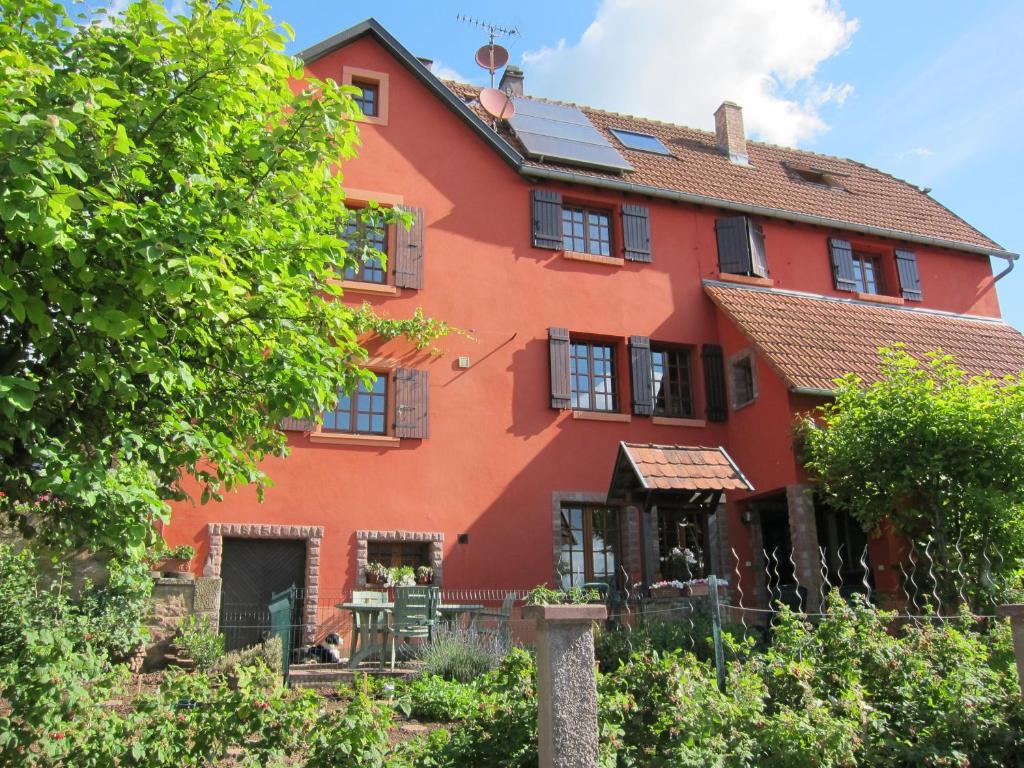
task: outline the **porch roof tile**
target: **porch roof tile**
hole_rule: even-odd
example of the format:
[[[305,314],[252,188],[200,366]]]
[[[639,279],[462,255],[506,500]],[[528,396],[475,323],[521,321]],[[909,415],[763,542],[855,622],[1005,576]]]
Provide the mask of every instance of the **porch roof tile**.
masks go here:
[[[752,490],[753,488],[732,461],[723,448],[712,448],[687,446],[624,443],[620,444],[620,458],[624,455],[628,460],[640,484],[647,489],[710,491],[729,490]]]
[[[918,357],[937,349],[953,356],[958,364],[970,374],[990,373],[997,376],[1017,374],[1024,370],[1024,335],[1001,320],[931,310],[871,304],[867,302],[768,289],[740,287],[715,281],[705,281],[705,291],[791,389],[828,393],[836,390],[835,379],[852,372],[869,382],[878,379],[879,348],[901,342],[909,353]]]

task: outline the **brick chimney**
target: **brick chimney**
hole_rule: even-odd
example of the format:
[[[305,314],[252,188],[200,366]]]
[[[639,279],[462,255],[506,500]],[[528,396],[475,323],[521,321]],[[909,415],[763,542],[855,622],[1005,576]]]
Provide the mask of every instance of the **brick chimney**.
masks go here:
[[[513,96],[524,96],[524,75],[523,71],[520,67],[513,65],[508,65],[504,70],[498,85],[499,89]]]
[[[726,101],[721,104],[714,114],[715,118],[716,146],[720,151],[728,156],[731,162],[742,165],[749,165],[748,159],[741,107],[732,102]]]

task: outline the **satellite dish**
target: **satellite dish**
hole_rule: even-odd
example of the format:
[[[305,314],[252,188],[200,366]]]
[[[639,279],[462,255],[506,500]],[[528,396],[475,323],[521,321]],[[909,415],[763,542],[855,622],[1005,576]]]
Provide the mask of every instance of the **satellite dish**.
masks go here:
[[[479,66],[489,71],[492,75],[498,69],[502,68],[509,61],[509,54],[508,50],[501,46],[492,44],[480,47],[475,55],[475,59]]]
[[[484,88],[480,90],[479,99],[481,105],[486,112],[496,118],[501,119],[510,119],[515,113],[515,107],[511,98],[501,90],[493,88]]]

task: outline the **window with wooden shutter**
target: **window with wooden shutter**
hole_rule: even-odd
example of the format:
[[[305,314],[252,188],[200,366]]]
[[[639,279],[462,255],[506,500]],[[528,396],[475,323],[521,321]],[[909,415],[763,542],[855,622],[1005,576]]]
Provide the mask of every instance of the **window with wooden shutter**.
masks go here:
[[[767,277],[768,271],[763,229],[757,222],[750,221],[745,215],[716,219],[716,234],[719,262],[719,271],[723,273],[762,277]]]
[[[569,333],[567,329],[553,327],[548,330],[549,342],[550,381],[551,407],[557,409],[568,409],[572,407],[571,396],[572,396],[570,374],[570,346]]]
[[[704,372],[706,417],[709,421],[718,422],[724,422],[728,419],[727,397],[725,381],[723,352],[720,345],[707,344],[702,347],[702,360]]]
[[[857,291],[857,284],[853,260],[853,250],[849,241],[836,238],[829,238],[830,255],[835,285],[836,289],[846,291]]]
[[[631,366],[632,390],[632,409],[634,414],[647,416],[652,415],[654,406],[653,401],[653,392],[651,383],[652,369],[652,363],[650,339],[644,336],[630,336],[629,343]]]
[[[428,371],[416,369],[398,368],[395,372],[395,423],[394,428],[395,436],[402,438],[427,438],[429,434],[429,380]]]
[[[557,192],[541,189],[535,189],[531,191],[532,211],[532,242],[534,247],[556,250],[562,249],[562,196]]]
[[[763,229],[759,223],[748,220],[748,237],[750,245],[751,263],[751,271],[754,276],[767,278],[768,274],[767,258],[765,249]]]
[[[302,419],[290,417],[286,417],[279,422],[279,428],[284,431],[301,431],[305,432],[312,431],[316,425],[314,419]]]
[[[422,208],[415,208],[403,207],[405,211],[413,214],[413,221],[408,229],[401,225],[397,225],[396,244],[394,259],[395,286],[400,287],[418,289],[423,289],[424,251],[423,247],[424,233],[424,213]]]
[[[915,252],[903,250],[896,250],[895,255],[901,291],[904,300],[922,301],[922,293]]]
[[[644,206],[628,204],[622,206],[622,223],[624,250],[624,257],[627,260],[647,263],[652,262],[650,236],[649,209]]]

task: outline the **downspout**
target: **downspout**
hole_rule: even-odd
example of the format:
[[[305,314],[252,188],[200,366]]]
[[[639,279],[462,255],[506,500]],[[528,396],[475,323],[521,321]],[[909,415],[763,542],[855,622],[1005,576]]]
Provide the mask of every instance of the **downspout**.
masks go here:
[[[1013,271],[1016,261],[1018,257],[1015,255],[997,254],[990,254],[990,256],[997,258],[1001,258],[1007,261],[1007,266],[1004,270],[1000,272],[994,277],[993,284],[999,281]]]

